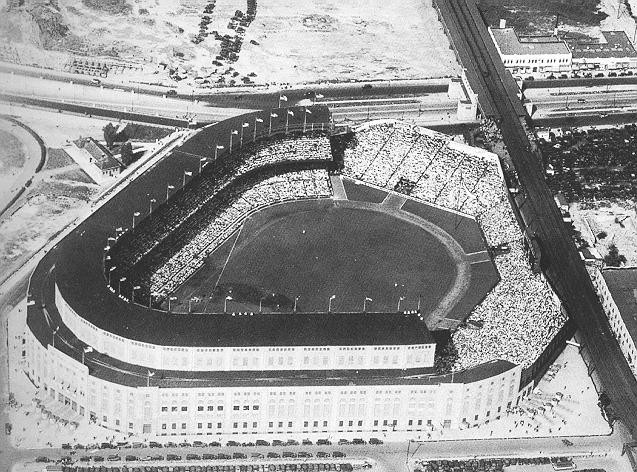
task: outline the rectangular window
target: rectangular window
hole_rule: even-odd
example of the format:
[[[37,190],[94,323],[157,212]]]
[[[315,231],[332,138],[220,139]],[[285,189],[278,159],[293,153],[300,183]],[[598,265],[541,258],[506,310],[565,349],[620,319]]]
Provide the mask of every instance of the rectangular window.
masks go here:
[[[240,409],[239,405],[235,405],[234,407],[233,405],[233,410],[235,411],[239,411]]]
[[[253,408],[254,411],[259,410],[259,405],[254,405]]]
[[[186,423],[182,423],[181,427],[183,428],[181,429],[186,429]]]
[[[203,428],[203,424],[202,423],[198,423],[198,429],[202,429]]]
[[[328,426],[328,422],[327,421],[323,421],[323,427],[327,427]]]
[[[186,412],[187,410],[187,406],[182,406],[181,409],[182,412]]]
[[[162,428],[163,430],[167,429],[167,425],[164,423],[163,425],[162,423]]]
[[[249,407],[249,405],[244,405],[243,408],[244,411],[247,410],[251,409]]]
[[[278,422],[278,426],[279,428],[283,428],[283,422]]]
[[[167,406],[163,406],[161,409],[162,412],[166,412],[168,411],[168,407]]]
[[[204,407],[202,406],[198,406],[198,411],[204,411]]]
[[[304,421],[303,425],[306,429],[307,428],[309,423],[308,421]]]
[[[212,423],[208,423],[207,425],[208,429],[212,429]]]
[[[223,405],[219,405],[221,406],[218,406],[217,410],[219,411],[223,411],[224,408]]]
[[[214,409],[214,407],[210,405],[207,407],[207,411],[213,411]]]
[[[238,428],[238,423],[236,422],[233,423],[233,427],[234,429]]]

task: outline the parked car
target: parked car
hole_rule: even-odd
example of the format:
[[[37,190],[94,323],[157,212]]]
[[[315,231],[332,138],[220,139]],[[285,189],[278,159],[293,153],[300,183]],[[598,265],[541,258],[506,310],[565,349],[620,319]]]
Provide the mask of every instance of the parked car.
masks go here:
[[[165,445],[166,448],[174,448],[179,446],[176,443],[172,442],[167,442]]]
[[[247,458],[246,454],[240,452],[236,452],[232,454],[232,458],[235,459],[247,459]]]
[[[322,451],[320,451],[316,453],[316,457],[319,458],[326,458],[330,457],[330,454],[326,452]]]
[[[209,446],[214,447],[220,447],[221,445],[222,444],[216,441],[213,441],[209,443]]]
[[[315,444],[320,446],[322,445],[327,446],[332,444],[331,441],[330,441],[326,439],[318,439]]]
[[[335,451],[332,453],[332,457],[337,458],[341,458],[346,457],[346,454],[340,451]]]
[[[132,448],[143,448],[144,446],[144,444],[140,442],[135,442],[132,444]]]
[[[261,459],[265,457],[264,454],[260,453],[252,453],[251,456],[253,458],[257,458]]]
[[[369,443],[371,445],[378,445],[383,444],[383,441],[377,438],[370,438]]]
[[[303,439],[302,441],[302,445],[306,446],[310,446],[313,445],[312,441],[308,439]]]
[[[294,453],[289,451],[285,451],[282,453],[282,457],[285,458],[295,458],[298,456]]]
[[[240,446],[240,443],[236,442],[238,441],[231,440],[229,441],[227,441],[226,446],[229,447],[235,447]]]
[[[112,462],[116,461],[120,461],[121,459],[121,457],[119,455],[115,454],[111,455],[110,454],[107,458],[108,461],[112,461]]]
[[[89,462],[91,460],[90,456],[81,456],[79,460],[81,461],[79,462]]]
[[[181,447],[190,447],[192,446],[189,442],[185,441],[183,441],[178,445]]]
[[[270,446],[270,443],[267,441],[259,439],[260,440],[256,440],[256,445],[259,446]]]
[[[273,440],[272,442],[272,446],[283,446],[284,444],[284,442],[280,440]]]
[[[190,453],[186,455],[186,460],[201,460],[201,456],[198,456],[200,455]]]
[[[193,441],[193,447],[206,447],[207,445],[206,443],[196,440],[198,441]]]
[[[216,457],[220,460],[227,460],[231,459],[231,456],[229,454],[221,453]]]
[[[349,445],[350,443],[350,441],[346,439],[339,439],[338,444],[339,445]]]
[[[299,444],[299,442],[293,439],[289,439],[286,443],[286,445],[291,446],[298,446]]]
[[[298,453],[297,457],[302,458],[308,458],[312,457],[312,454],[304,451],[302,451]]]
[[[203,460],[215,460],[217,458],[216,455],[207,453],[206,453],[202,455]]]
[[[49,458],[45,456],[38,456],[35,461],[36,462],[41,463],[45,463],[49,462]]]
[[[357,445],[365,445],[366,443],[366,441],[361,438],[355,438],[352,440],[352,444]]]
[[[72,446],[70,444],[66,443],[65,443],[63,444],[62,444],[61,448],[64,450],[68,450],[72,449]]]
[[[125,458],[126,461],[137,461],[140,459],[136,456],[132,455],[127,455]]]
[[[163,461],[164,459],[165,458],[161,455],[153,455],[152,457],[151,455],[151,460],[156,461]]]
[[[176,454],[167,454],[166,459],[168,461],[176,461],[181,460],[181,456],[180,456]]]
[[[270,452],[268,453],[267,454],[267,458],[280,458],[280,455],[278,453]]]
[[[104,457],[100,456],[93,456],[93,461],[96,462],[102,462],[104,461]]]
[[[150,441],[149,443],[149,447],[152,448],[162,448],[162,444],[158,442],[154,441]]]

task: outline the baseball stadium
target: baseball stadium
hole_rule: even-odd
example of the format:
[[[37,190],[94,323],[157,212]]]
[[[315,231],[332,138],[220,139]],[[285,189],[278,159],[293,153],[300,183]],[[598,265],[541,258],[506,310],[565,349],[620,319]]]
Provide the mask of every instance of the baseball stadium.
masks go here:
[[[119,191],[114,192],[40,261],[29,281],[23,369],[46,400],[65,407],[70,418],[90,421],[119,432],[160,436],[189,435],[302,435],[344,432],[419,432],[476,426],[505,414],[529,393],[566,338],[570,325],[549,285],[531,266],[521,231],[513,213],[499,160],[494,154],[462,144],[445,135],[397,120],[372,121],[351,129],[334,127],[327,106],[292,107],[245,114],[202,128],[154,161]]]

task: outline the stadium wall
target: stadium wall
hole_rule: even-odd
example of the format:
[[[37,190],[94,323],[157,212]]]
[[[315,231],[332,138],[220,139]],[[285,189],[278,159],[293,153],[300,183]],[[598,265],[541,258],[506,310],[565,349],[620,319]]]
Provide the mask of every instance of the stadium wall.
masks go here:
[[[423,369],[434,366],[435,344],[359,346],[289,346],[207,347],[164,346],[135,341],[115,335],[98,328],[77,314],[64,299],[56,286],[55,291],[56,304],[64,323],[78,338],[99,352],[124,362],[155,369],[190,371],[271,371],[314,370],[318,371],[331,370]]]
[[[521,368],[512,364],[493,375],[478,375],[465,381],[454,381],[447,376],[438,381],[418,383],[405,378],[391,379],[391,383],[373,381],[364,384],[349,380],[339,385],[331,385],[327,382],[303,385],[261,382],[247,385],[240,382],[204,387],[157,387],[150,376],[145,386],[133,387],[119,384],[115,373],[110,381],[94,376],[87,366],[50,346],[43,347],[31,332],[25,332],[26,348],[25,371],[36,386],[40,387],[43,405],[55,405],[74,421],[89,421],[120,432],[160,436],[183,435],[209,435],[345,433],[410,432],[417,438],[433,431],[479,425],[498,418],[518,402]]]

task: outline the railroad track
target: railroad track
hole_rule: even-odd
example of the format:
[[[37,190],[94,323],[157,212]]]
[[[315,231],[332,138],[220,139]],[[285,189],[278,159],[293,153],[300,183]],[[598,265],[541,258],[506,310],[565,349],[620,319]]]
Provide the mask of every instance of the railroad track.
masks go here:
[[[544,178],[540,157],[532,152],[530,145],[519,110],[521,104],[517,98],[517,91],[509,85],[510,81],[490,38],[473,0],[435,0],[446,25],[458,28],[450,31],[454,45],[459,44],[463,52],[458,55],[465,58],[463,65],[472,76],[471,80],[482,88],[478,98],[489,102],[481,106],[483,110],[492,110],[490,115],[499,121],[504,141],[511,156],[521,184],[527,196],[520,211],[524,216],[528,233],[537,235],[541,241],[543,256],[548,261],[544,273],[558,295],[568,314],[575,322],[581,333],[605,392],[609,397],[616,412],[633,434],[637,431],[637,383],[610,329],[608,321],[597,296],[589,276],[582,262]]]

